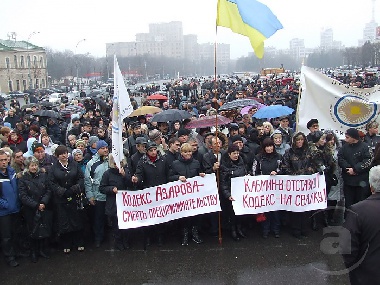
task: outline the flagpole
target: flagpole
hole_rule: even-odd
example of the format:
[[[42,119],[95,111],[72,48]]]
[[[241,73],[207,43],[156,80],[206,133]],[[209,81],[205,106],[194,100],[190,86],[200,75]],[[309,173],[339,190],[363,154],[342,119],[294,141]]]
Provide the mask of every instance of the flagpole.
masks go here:
[[[214,54],[214,86],[216,102],[215,126],[216,129],[215,134],[217,144],[218,142],[218,123],[217,119],[219,106],[217,95],[218,95],[217,88],[217,29],[218,31],[217,16],[216,18],[215,33]],[[221,218],[221,211],[219,211],[218,216],[218,240],[220,245],[222,245],[222,239]],[[220,188],[219,167],[216,171],[216,177],[217,183],[218,193],[220,196]],[[217,2],[217,12],[219,9],[219,0]],[[218,159],[220,151],[217,154],[217,162],[219,162]]]

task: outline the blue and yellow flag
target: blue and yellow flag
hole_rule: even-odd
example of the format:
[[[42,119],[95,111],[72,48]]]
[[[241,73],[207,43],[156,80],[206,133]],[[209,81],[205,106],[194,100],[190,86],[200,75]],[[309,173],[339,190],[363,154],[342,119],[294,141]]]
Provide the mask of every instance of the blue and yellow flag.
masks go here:
[[[278,30],[284,28],[277,18],[267,6],[255,0],[218,0],[217,17],[217,26],[221,26],[229,28],[234,32],[248,37],[250,41],[255,53],[258,58],[262,58],[264,53],[264,41],[271,36]]]

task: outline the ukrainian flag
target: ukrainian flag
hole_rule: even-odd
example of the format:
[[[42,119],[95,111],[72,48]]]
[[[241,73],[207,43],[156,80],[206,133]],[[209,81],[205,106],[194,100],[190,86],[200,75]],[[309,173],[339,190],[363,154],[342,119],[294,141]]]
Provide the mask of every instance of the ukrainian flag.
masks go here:
[[[258,58],[262,58],[264,53],[264,41],[271,36],[278,30],[284,28],[277,18],[267,6],[255,0],[218,0],[217,17],[217,26],[221,26],[229,28],[234,32],[248,37],[250,41],[255,53]]]

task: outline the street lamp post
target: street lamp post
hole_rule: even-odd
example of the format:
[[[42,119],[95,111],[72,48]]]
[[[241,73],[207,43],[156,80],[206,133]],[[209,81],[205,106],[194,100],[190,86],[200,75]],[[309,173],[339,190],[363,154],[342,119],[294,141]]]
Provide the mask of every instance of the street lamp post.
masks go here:
[[[113,43],[107,47],[106,50],[106,59],[107,75],[107,83],[110,75],[110,73],[108,63],[108,49],[113,46],[115,45]]]
[[[32,32],[28,37],[27,42],[27,55],[28,71],[29,88],[30,89],[32,89],[33,86],[31,78],[31,69],[30,71],[31,61],[29,47],[29,42],[32,36],[36,34],[38,34],[41,32],[37,32],[36,31]]]
[[[79,68],[78,63],[77,52],[77,48],[80,43],[85,41],[87,39],[81,39],[81,40],[77,42],[75,49],[76,66],[76,79],[77,91],[79,91]]]

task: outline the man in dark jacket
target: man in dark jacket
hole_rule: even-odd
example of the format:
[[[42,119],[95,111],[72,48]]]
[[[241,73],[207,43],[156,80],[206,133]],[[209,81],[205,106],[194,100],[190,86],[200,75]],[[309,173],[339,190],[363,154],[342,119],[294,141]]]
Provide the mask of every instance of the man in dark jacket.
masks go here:
[[[146,152],[146,147],[147,141],[145,137],[137,137],[136,140],[136,144],[137,152],[132,155],[130,161],[131,169],[131,173],[134,174],[135,174],[138,163],[141,158]]]
[[[8,164],[9,160],[7,154],[2,150],[0,150],[0,197],[0,227],[1,247],[4,256],[8,265],[12,267],[17,267],[19,264],[15,259],[16,254],[13,245],[13,239],[14,235],[13,228],[15,221],[20,210],[20,203],[18,193],[18,189],[16,179],[16,174],[14,170]]]
[[[21,121],[20,117],[15,114],[15,110],[14,109],[10,109],[8,112],[8,116],[4,119],[4,122],[7,122],[11,124],[11,128],[14,129],[16,127],[16,123]]]
[[[169,147],[165,155],[167,163],[169,168],[171,168],[173,162],[178,159],[179,155],[179,151],[181,144],[178,138],[177,138],[174,137],[169,140],[168,145]]]
[[[369,182],[372,194],[369,198],[353,205],[347,212],[344,227],[349,231],[343,231],[341,237],[340,246],[346,268],[348,268],[351,285],[362,284],[378,284],[380,279],[380,272],[377,267],[380,261],[380,256],[378,253],[380,249],[380,224],[377,219],[380,215],[380,166],[374,166],[369,172]]]
[[[351,128],[346,131],[345,138],[346,144],[344,144],[338,153],[338,163],[342,170],[342,176],[344,184],[344,189],[345,203],[347,208],[354,204],[367,198],[369,194],[368,173],[372,159],[372,152],[367,143],[361,141],[358,130],[354,128]]]

